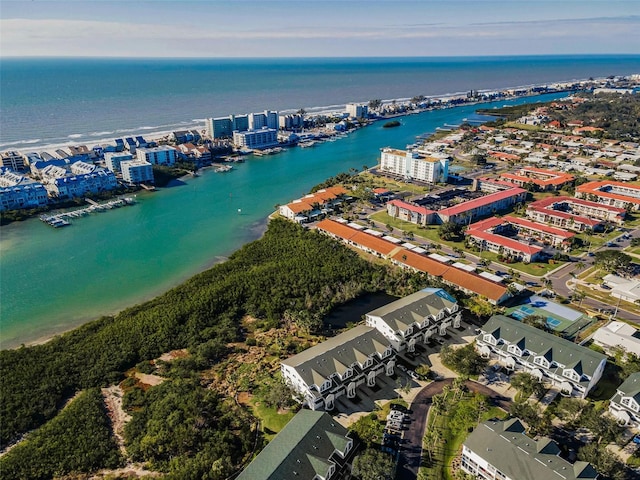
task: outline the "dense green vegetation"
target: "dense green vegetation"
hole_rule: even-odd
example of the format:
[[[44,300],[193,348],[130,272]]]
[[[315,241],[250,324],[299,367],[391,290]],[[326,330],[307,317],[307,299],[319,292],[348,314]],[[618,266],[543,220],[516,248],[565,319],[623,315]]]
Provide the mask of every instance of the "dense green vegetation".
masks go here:
[[[169,473],[169,478],[223,479],[230,475],[246,454],[252,450],[255,435],[251,432],[252,421],[248,414],[231,402],[223,402],[214,391],[202,387],[196,379],[178,379],[165,382],[146,391],[136,387],[125,395],[125,403],[133,417],[125,429],[127,452],[134,461],[148,462],[152,469]]]
[[[263,328],[278,325],[287,310],[294,312],[307,310],[314,314],[327,312],[334,306],[365,292],[385,290],[391,294],[402,295],[427,286],[424,277],[384,266],[371,264],[334,240],[286,221],[277,219],[272,221],[264,237],[243,247],[226,262],[215,266],[153,300],[126,310],[114,317],[103,317],[42,345],[0,352],[0,435],[1,446],[12,443],[22,434],[43,424],[54,416],[65,400],[81,389],[110,384],[122,380],[125,371],[142,361],[156,358],[164,352],[181,348],[190,348],[196,366],[214,363],[224,352],[225,343],[242,338],[238,322],[246,314],[256,317]]]
[[[459,348],[453,348],[449,345],[443,345],[440,353],[443,364],[449,368],[466,377],[477,375],[484,371],[487,365],[488,360],[482,357],[476,350],[474,344],[471,343]]]
[[[13,479],[51,478],[72,473],[89,472],[104,468],[114,468],[120,465],[121,459],[116,442],[112,436],[100,389],[94,388],[83,393],[75,399],[52,420],[38,430],[30,434],[28,438],[0,459],[0,474],[2,478]]]
[[[400,126],[401,124],[399,121],[395,120],[387,122],[383,125],[383,128],[391,128]]]

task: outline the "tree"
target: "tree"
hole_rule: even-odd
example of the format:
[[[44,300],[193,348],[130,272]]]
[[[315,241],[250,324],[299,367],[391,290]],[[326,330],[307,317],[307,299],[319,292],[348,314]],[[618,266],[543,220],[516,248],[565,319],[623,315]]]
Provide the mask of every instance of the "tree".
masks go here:
[[[581,413],[586,403],[580,399],[567,397],[562,397],[557,405],[556,412],[561,419],[570,422],[574,421]]]
[[[382,106],[382,101],[379,99],[373,99],[368,102],[368,108],[373,111],[377,110],[378,109]]]
[[[485,299],[478,296],[473,296],[465,300],[465,305],[467,309],[479,319],[487,318],[495,313],[498,308]]]
[[[438,229],[438,234],[440,238],[444,240],[449,241],[457,239],[462,236],[463,230],[463,226],[454,222],[449,221],[442,224]]]
[[[603,250],[595,253],[594,260],[594,264],[610,272],[618,270],[624,271],[628,270],[632,261],[632,257],[622,252],[614,250]]]
[[[523,324],[529,325],[542,330],[547,330],[547,323],[546,318],[541,315],[537,315],[533,314],[534,315],[528,315],[521,320]]]
[[[590,462],[599,473],[613,480],[623,480],[627,478],[624,465],[619,458],[608,450],[605,445],[601,445],[596,443],[589,443],[578,450],[578,458],[583,461]]]
[[[389,480],[394,477],[395,465],[392,457],[388,454],[375,449],[368,448],[354,459],[352,473],[361,480]]]
[[[350,426],[350,431],[354,432],[358,437],[368,448],[380,440],[383,429],[383,425],[379,422],[376,414],[373,413],[362,417]]]
[[[487,365],[487,359],[483,358],[476,350],[474,344],[469,344],[455,349],[448,345],[442,347],[440,354],[443,364],[462,375],[468,376],[476,375],[484,371]]]
[[[519,390],[522,398],[523,399],[529,398],[533,393],[539,398],[545,391],[544,387],[532,374],[525,372],[521,372],[511,376],[510,385]]]

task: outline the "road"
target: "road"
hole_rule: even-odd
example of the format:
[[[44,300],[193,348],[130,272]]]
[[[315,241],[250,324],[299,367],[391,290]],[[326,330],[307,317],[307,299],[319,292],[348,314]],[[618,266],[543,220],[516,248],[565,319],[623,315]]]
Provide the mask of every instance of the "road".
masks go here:
[[[422,445],[428,413],[431,403],[431,398],[435,395],[442,393],[444,386],[452,384],[453,378],[433,382],[423,388],[416,396],[410,406],[412,422],[405,433],[396,476],[396,480],[416,480],[422,456]],[[492,399],[494,403],[503,408],[508,409],[509,401],[503,397],[497,392],[484,385],[471,381],[467,381],[466,385],[469,390],[486,395]]]

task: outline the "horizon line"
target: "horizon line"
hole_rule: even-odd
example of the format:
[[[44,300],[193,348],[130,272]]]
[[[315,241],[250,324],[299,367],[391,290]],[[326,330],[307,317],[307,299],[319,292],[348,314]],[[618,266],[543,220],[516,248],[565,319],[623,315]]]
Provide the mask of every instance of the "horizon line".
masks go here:
[[[569,57],[640,57],[640,53],[617,53],[567,53],[505,54],[463,55],[422,55],[388,56],[365,55],[355,56],[351,55],[337,56],[314,55],[310,56],[194,56],[136,56],[102,55],[95,56],[85,55],[0,55],[0,60],[37,59],[119,59],[176,60],[180,59],[189,60],[253,60],[320,59],[413,59],[478,58],[506,58]]]

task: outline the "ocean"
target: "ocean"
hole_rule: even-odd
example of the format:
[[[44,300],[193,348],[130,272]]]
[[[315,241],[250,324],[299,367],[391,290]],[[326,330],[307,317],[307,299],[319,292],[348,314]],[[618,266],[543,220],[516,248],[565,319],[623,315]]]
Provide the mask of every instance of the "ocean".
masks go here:
[[[304,149],[290,149],[276,155],[250,159],[226,174],[209,170],[160,191],[138,193],[136,205],[74,220],[71,227],[54,230],[35,218],[0,228],[0,348],[8,348],[42,339],[103,315],[113,314],[161,293],[228,256],[244,244],[260,236],[274,207],[300,197],[316,184],[337,173],[377,164],[382,146],[404,148],[422,134],[434,131],[438,127],[474,118],[475,105],[402,117],[402,127],[387,130],[379,123],[357,131],[340,140]],[[63,140],[80,143],[120,130],[119,137],[128,133],[161,131],[167,127],[196,124],[200,117],[274,109],[323,107],[373,98],[388,99],[545,82],[634,73],[640,57],[579,57],[573,70],[570,59],[535,57],[528,59],[308,60],[241,61],[237,60],[11,60],[2,62],[2,143],[23,151]],[[562,97],[558,94],[490,104],[497,106]],[[20,71],[38,85],[29,96],[27,86],[17,86]],[[240,77],[235,82],[229,72]],[[44,121],[53,115],[57,121]]]
[[[444,58],[228,59],[2,59],[0,81],[0,149],[37,150],[49,145],[72,144],[95,144],[121,136],[153,134],[187,128],[203,128],[205,118],[270,110],[289,111],[340,108],[349,102],[366,102],[372,99],[388,100],[507,87],[635,73],[640,71],[640,55],[598,56],[463,57]]]

